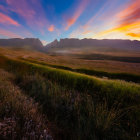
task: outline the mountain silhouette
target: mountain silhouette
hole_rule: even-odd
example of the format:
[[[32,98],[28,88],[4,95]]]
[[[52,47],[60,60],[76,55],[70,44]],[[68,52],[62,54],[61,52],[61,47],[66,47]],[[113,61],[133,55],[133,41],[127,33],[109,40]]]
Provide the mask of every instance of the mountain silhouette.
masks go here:
[[[44,51],[44,47],[40,40],[36,38],[27,38],[23,39],[17,38],[14,38],[10,39],[0,39],[0,47],[4,47],[15,48],[28,49],[33,50]]]
[[[45,46],[43,46],[42,42],[37,38],[28,38],[22,39],[18,38],[15,38],[11,39],[0,39],[0,47],[18,48],[25,49],[34,50],[44,52],[55,53],[59,53],[78,52],[82,52],[91,53],[95,51],[105,51],[103,52],[110,51],[114,52],[117,51],[140,51],[140,41],[135,40],[133,41],[129,40],[125,40],[115,39],[114,40],[110,39],[96,40],[98,39],[78,39],[74,38],[70,39],[68,38],[62,39],[61,38],[59,42],[57,39],[50,43]]]
[[[66,52],[66,50],[73,51],[96,51],[94,50],[103,51],[129,51],[133,50],[135,51],[139,50],[140,52],[140,41],[134,40],[135,41],[128,40],[112,39],[105,39],[101,40],[93,39],[78,39],[74,38],[70,39],[66,38],[64,39],[60,39],[60,41],[55,40],[49,44],[46,45],[48,52],[58,52],[62,51]]]

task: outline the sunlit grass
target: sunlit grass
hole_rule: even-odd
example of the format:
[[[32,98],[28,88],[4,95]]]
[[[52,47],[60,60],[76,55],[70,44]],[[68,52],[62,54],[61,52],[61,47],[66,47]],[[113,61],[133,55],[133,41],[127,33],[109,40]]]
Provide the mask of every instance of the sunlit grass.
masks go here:
[[[102,71],[96,70],[92,70],[84,68],[78,68],[76,69],[65,66],[59,65],[48,64],[43,62],[37,61],[32,59],[28,59],[20,58],[21,60],[25,60],[25,61],[37,64],[39,64],[51,67],[60,69],[67,70],[71,71],[85,74],[90,75],[106,78],[115,79],[119,79],[128,81],[140,83],[140,75],[136,74],[128,73],[115,73]]]

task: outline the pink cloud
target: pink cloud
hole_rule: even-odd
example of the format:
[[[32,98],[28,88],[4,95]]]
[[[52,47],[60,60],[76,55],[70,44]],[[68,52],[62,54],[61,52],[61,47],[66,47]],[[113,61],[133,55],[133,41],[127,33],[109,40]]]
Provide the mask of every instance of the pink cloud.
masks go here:
[[[77,10],[72,17],[68,18],[67,21],[67,26],[64,28],[67,30],[74,24],[83,12],[85,9],[89,1],[90,0],[80,0],[82,1],[77,9]]]
[[[136,21],[136,20],[140,20],[140,0],[135,0],[131,1],[130,3],[128,3],[127,7],[122,10],[122,11],[117,14],[117,18],[121,19],[120,20],[120,24],[127,25],[125,24],[130,24]]]
[[[15,26],[19,26],[18,22],[14,20],[8,16],[2,13],[0,13],[0,23],[4,24],[15,25]]]
[[[54,25],[51,25],[48,29],[48,31],[53,32],[54,30]]]
[[[6,0],[8,5],[10,6],[10,10],[17,13],[21,16],[25,18],[26,19],[32,18],[31,19],[34,17],[35,13],[35,12],[29,5],[26,0],[19,0],[21,1],[17,0],[19,1],[15,0]]]
[[[41,32],[46,28],[46,24],[47,26],[49,25],[43,8],[40,2],[41,1],[35,0],[29,0],[31,1],[27,0],[6,0],[7,3],[9,8],[12,12],[14,12],[24,19],[28,26],[31,26],[29,27],[37,29]]]
[[[23,37],[15,33],[2,29],[0,29],[0,35],[11,38],[23,38]]]

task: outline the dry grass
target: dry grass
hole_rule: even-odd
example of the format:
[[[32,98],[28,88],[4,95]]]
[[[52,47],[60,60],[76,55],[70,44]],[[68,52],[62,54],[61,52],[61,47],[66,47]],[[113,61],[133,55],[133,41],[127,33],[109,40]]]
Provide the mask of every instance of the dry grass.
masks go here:
[[[77,57],[67,56],[61,56],[59,55],[55,56],[51,56],[44,53],[37,52],[35,51],[33,52],[25,50],[12,50],[8,49],[0,48],[0,54],[4,55],[10,58],[27,58],[31,59],[31,58],[38,61],[45,62],[50,64],[66,66],[73,68],[84,68],[102,71],[111,72],[120,72],[138,74],[140,73],[140,64],[138,63],[131,63],[115,61],[103,60],[82,60],[75,58]],[[131,54],[133,56],[139,56],[137,53],[135,54]],[[130,56],[130,54],[128,54],[125,56]],[[119,54],[118,56],[120,56]]]
[[[20,90],[18,87],[13,84],[12,84],[11,80],[15,77],[13,75],[6,72],[1,69],[0,70],[0,139],[7,139],[7,140],[11,139],[15,140],[16,139],[30,139],[30,138],[35,140],[40,138],[44,139],[48,137],[49,139],[49,137],[52,139],[50,135],[49,136],[49,131],[47,125],[47,120],[45,116],[41,114],[41,109],[38,104],[39,103],[35,103],[33,99],[25,96]]]

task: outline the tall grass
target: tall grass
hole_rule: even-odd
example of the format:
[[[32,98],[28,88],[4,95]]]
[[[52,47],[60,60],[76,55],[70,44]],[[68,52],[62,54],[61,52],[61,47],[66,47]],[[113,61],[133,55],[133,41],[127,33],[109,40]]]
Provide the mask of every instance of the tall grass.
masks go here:
[[[1,69],[0,70],[0,138],[1,140],[5,140],[14,139],[12,140],[19,139],[17,140],[26,139],[40,139],[41,134],[44,138],[45,140],[45,136],[48,137],[50,137],[52,139],[48,132],[48,126],[46,126],[47,122],[47,117],[43,117],[45,116],[42,114],[40,106],[31,98],[28,98],[30,97],[24,95],[18,87],[12,83],[15,77],[9,73],[6,72]],[[43,132],[47,132],[46,134]]]
[[[28,93],[43,105],[44,110],[51,121],[55,123],[58,128],[60,128],[58,134],[56,134],[56,138],[61,132],[61,139],[100,139],[131,139],[136,138],[136,134],[140,129],[140,86],[137,84],[129,83],[122,81],[106,80],[77,73],[58,69],[40,65],[18,60],[9,59],[5,57],[1,57],[0,62],[3,64],[0,66],[16,74],[16,83]]]
[[[105,99],[103,102],[98,102],[89,95],[83,94],[81,94],[77,92],[72,90],[70,91],[63,87],[63,88],[59,85],[50,81],[46,80],[42,77],[38,75],[30,76],[32,75],[25,75],[27,76],[23,76],[17,77],[17,81],[16,81],[21,88],[25,91],[29,93],[29,95],[33,97],[39,102],[43,105],[44,113],[46,113],[50,121],[51,121],[60,129],[52,129],[55,134],[55,138],[58,139],[65,139],[63,140],[69,139],[73,140],[74,139],[84,140],[85,139],[102,139],[103,137],[107,139],[114,139],[115,137],[119,138],[124,137],[126,138],[127,134],[127,132],[123,133],[121,131],[119,123],[124,116],[126,112],[126,110],[122,109],[120,109],[120,104],[115,103],[114,102],[112,107],[108,108],[108,104]]]
[[[6,69],[20,75],[32,74],[33,76],[36,72],[37,73],[47,79],[60,85],[66,87],[64,88],[75,90],[82,93],[86,93],[90,94],[93,98],[96,96],[101,100],[105,98],[107,98],[109,103],[111,103],[113,99],[121,99],[125,100],[125,104],[130,103],[133,105],[134,104],[139,103],[140,91],[140,86],[136,84],[124,82],[122,81],[105,80],[94,77],[92,77],[85,75],[68,71],[52,68],[45,66],[39,65],[17,60],[11,60],[4,57],[3,58],[5,62],[3,65],[0,66],[7,68]]]

